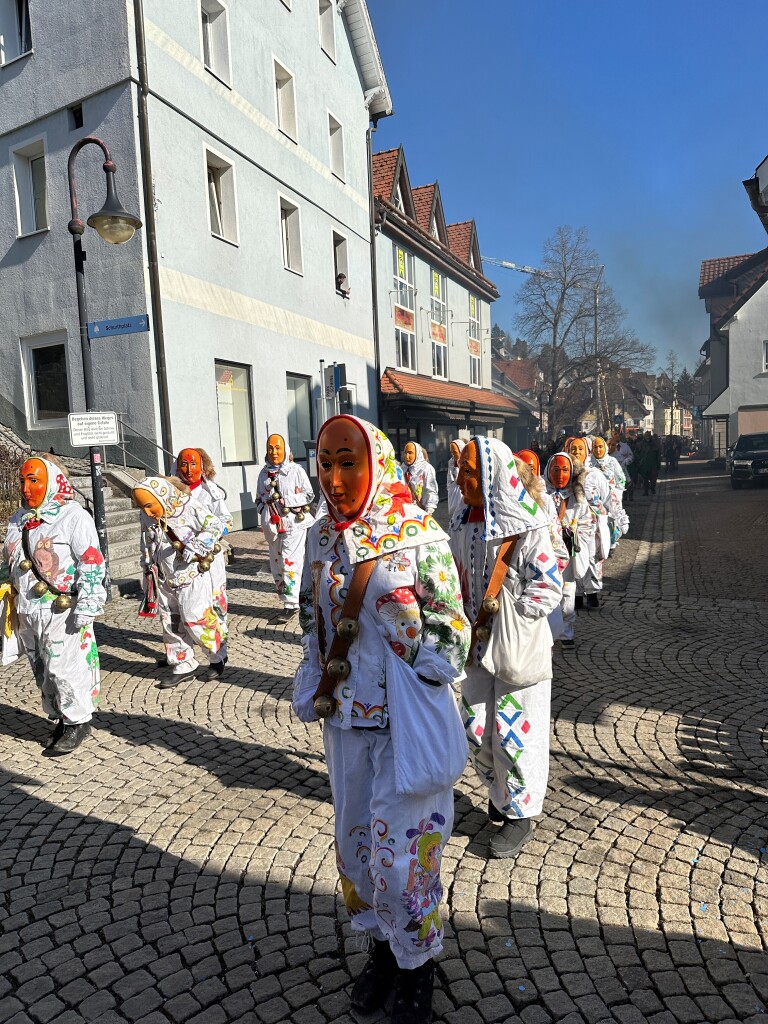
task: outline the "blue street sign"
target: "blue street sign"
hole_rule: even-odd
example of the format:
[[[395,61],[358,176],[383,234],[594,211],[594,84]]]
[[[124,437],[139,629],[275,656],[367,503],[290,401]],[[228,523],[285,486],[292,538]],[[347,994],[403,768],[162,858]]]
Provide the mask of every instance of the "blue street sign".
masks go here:
[[[88,322],[88,335],[90,339],[119,335],[131,334],[149,331],[149,318],[146,313],[139,315],[107,320]]]

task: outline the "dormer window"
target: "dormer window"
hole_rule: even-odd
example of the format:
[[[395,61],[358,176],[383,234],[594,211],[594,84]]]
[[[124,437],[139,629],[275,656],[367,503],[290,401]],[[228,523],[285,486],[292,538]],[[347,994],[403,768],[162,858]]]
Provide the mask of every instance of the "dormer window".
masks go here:
[[[438,230],[436,218],[433,215],[431,222],[430,230],[430,234],[435,240],[440,241],[439,231]]]
[[[393,202],[395,206],[399,211],[404,212],[404,206],[402,192],[401,187],[399,181],[396,188]]]

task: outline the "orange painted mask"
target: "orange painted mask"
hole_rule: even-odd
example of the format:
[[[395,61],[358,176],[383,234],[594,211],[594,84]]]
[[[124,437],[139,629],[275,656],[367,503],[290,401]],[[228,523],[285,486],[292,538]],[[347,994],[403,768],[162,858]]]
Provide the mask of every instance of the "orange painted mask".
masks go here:
[[[538,455],[534,452],[528,449],[524,449],[516,453],[519,459],[530,467],[537,476],[540,474],[540,463]]]
[[[412,466],[416,460],[417,456],[417,449],[416,444],[412,442],[408,442],[405,446],[403,454],[403,460],[408,466]]]
[[[24,462],[19,473],[20,482],[23,501],[26,506],[33,509],[38,508],[44,501],[48,485],[48,472],[46,466],[40,459],[32,458]]]
[[[569,484],[571,479],[571,465],[569,459],[563,455],[555,455],[550,463],[549,472],[549,479],[552,486],[559,490],[566,488]]]
[[[567,450],[574,460],[585,464],[588,452],[587,443],[585,439],[580,437],[573,437]]]
[[[341,416],[335,418],[322,428],[318,440],[318,479],[337,520],[349,522],[357,518],[366,511],[372,487],[371,456],[367,437],[354,420]]]
[[[285,460],[286,455],[284,438],[278,434],[270,434],[267,440],[267,459],[272,465],[277,466],[281,465]]]
[[[457,483],[462,495],[465,505],[480,508],[484,506],[484,498],[482,488],[479,447],[477,442],[473,440],[466,445],[460,456]]]
[[[181,479],[186,483],[190,485],[196,485],[201,481],[202,475],[202,459],[199,452],[193,448],[186,448],[181,450],[177,458],[177,463],[178,473]]]
[[[152,519],[159,520],[164,516],[165,510],[155,494],[144,488],[138,487],[133,489],[132,495],[135,506],[142,510]]]
[[[593,441],[592,450],[593,454],[597,459],[601,459],[605,456],[607,449],[605,440],[601,437],[595,437]]]

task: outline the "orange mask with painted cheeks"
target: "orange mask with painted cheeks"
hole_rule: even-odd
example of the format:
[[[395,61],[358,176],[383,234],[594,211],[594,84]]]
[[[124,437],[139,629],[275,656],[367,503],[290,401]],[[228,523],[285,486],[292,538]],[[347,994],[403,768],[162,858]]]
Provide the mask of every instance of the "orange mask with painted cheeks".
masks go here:
[[[602,459],[606,453],[606,441],[601,437],[596,437],[593,441],[592,449],[594,456],[598,459]]]
[[[48,474],[46,466],[40,459],[33,458],[25,461],[20,470],[19,476],[22,496],[24,504],[29,508],[37,508],[43,503],[48,485]]]
[[[518,458],[532,469],[537,476],[540,474],[540,463],[538,455],[531,450],[524,449],[516,453]]]
[[[587,447],[587,443],[584,438],[576,437],[571,439],[568,449],[568,452],[574,460],[581,463],[585,463],[588,451]]]
[[[318,440],[318,479],[337,520],[348,522],[357,518],[366,511],[366,503],[372,485],[369,448],[366,436],[358,425],[352,420],[344,416],[335,418],[322,428]]]
[[[151,518],[157,520],[161,519],[165,514],[165,510],[155,494],[144,488],[138,487],[133,489],[132,494],[134,504]]]
[[[413,465],[416,460],[417,454],[416,445],[412,442],[408,442],[405,446],[403,456],[404,462],[409,466]]]
[[[179,454],[177,460],[177,466],[179,475],[182,480],[188,484],[195,484],[199,483],[202,477],[202,460],[198,451],[193,448],[185,448]]]
[[[285,443],[283,437],[278,434],[271,434],[267,440],[267,459],[272,465],[279,466],[285,461]]]
[[[564,455],[555,455],[550,465],[549,472],[549,478],[551,485],[560,491],[569,485],[571,478],[571,466],[569,461]]]
[[[451,455],[456,465],[458,465],[462,449],[454,440],[450,444],[450,449]]]
[[[462,495],[465,505],[480,508],[484,506],[480,465],[480,455],[477,441],[471,441],[465,447],[460,455],[457,483]]]

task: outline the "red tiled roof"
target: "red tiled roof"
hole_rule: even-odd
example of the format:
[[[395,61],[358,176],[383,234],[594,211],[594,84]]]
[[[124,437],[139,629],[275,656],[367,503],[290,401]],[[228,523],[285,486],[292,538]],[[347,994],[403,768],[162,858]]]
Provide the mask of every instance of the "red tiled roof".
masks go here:
[[[414,188],[412,190],[417,223],[424,232],[430,233],[431,225],[430,220],[435,191],[435,183]]]
[[[400,149],[396,148],[378,153],[372,154],[373,190],[374,196],[388,200],[392,197],[396,168]]]
[[[495,392],[466,385],[440,381],[433,378],[406,373],[387,368],[381,378],[381,394],[386,395],[399,396],[436,402],[445,401],[467,405],[471,403],[484,408],[503,411],[510,413],[520,411],[521,407],[513,399]]]
[[[451,251],[467,264],[471,266],[471,250],[472,228],[472,220],[458,223],[447,225],[448,240]]]
[[[494,368],[500,372],[514,385],[522,391],[534,391],[541,372],[533,359],[521,359],[507,360],[498,358],[493,360]]]
[[[752,258],[756,254],[747,254],[703,260],[701,264],[699,288],[705,287],[724,275],[729,271]]]
[[[718,329],[734,316],[749,299],[764,285],[768,282],[768,262],[755,268],[739,282],[741,286],[731,305],[722,312],[720,312],[716,322]]]

